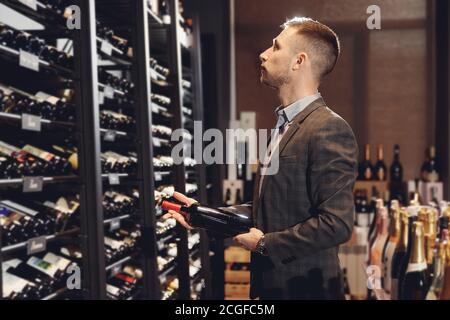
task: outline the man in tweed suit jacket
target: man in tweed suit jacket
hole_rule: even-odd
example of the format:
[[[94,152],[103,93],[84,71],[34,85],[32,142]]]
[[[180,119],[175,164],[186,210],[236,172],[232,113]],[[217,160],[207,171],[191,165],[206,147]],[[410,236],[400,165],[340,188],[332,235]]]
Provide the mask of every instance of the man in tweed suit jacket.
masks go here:
[[[229,210],[252,214],[256,226],[247,233],[234,238],[240,245],[252,251],[251,272],[251,297],[263,299],[343,299],[342,278],[338,256],[338,247],[351,237],[354,218],[354,207],[353,190],[357,169],[357,144],[351,128],[343,119],[327,107],[318,90],[321,79],[333,70],[339,55],[339,40],[332,30],[319,22],[306,18],[294,18],[284,24],[284,30],[273,40],[273,45],[261,54],[261,82],[277,90],[281,105],[276,111],[278,118],[275,134],[271,136],[269,148],[257,178],[253,202],[229,208]],[[266,174],[266,167],[270,164],[275,153],[278,161],[278,171],[271,175]],[[171,216],[187,227],[190,227],[178,213],[170,212]]]

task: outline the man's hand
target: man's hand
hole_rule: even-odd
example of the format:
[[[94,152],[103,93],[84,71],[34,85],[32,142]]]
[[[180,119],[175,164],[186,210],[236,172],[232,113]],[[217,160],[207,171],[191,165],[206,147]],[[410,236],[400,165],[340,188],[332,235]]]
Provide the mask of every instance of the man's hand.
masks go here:
[[[233,238],[233,240],[243,247],[251,251],[255,251],[259,240],[261,239],[264,234],[261,230],[252,227],[248,233],[238,235]]]
[[[165,214],[161,219],[166,220],[170,218],[173,218],[184,227],[189,230],[192,230],[193,228],[192,226],[188,224],[183,215],[172,210],[169,210],[167,214]],[[196,200],[188,197],[181,193],[175,191],[173,194],[173,197],[187,206],[189,206],[197,202]]]

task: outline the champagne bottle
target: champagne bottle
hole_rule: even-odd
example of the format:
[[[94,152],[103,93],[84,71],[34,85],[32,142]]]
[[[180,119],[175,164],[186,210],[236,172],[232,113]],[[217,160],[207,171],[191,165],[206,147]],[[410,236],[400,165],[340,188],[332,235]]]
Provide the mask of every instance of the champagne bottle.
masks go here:
[[[166,201],[162,201],[162,206],[164,210],[173,210],[183,215],[189,224],[195,227],[202,228],[226,235],[233,236],[243,233],[247,233],[253,225],[251,218],[246,216],[239,212],[225,211],[224,208],[212,208],[200,205],[196,203],[188,207]]]
[[[408,215],[408,243],[407,250],[404,257],[401,263],[399,281],[399,299],[402,299],[404,296],[403,288],[404,290],[404,278],[406,274],[408,266],[412,251],[413,243],[413,228],[414,222],[418,221],[418,212],[420,207],[415,205],[407,207]]]
[[[448,239],[448,230],[446,233],[446,241],[444,241],[445,245],[445,268],[443,272],[443,279],[442,288],[439,297],[440,300],[450,300],[450,245]]]
[[[366,143],[364,150],[365,150],[364,155],[364,160],[360,163],[359,168],[359,180],[372,180],[373,178],[373,169],[370,158],[370,145]]]
[[[389,227],[389,237],[384,249],[383,259],[384,273],[383,271],[384,279],[384,283],[383,285],[386,292],[389,293],[391,292],[392,284],[392,263],[396,247],[400,239],[400,231],[401,227],[400,216],[400,209],[399,204],[397,200],[393,200],[391,203],[391,217]]]
[[[408,244],[408,222],[409,224],[408,216],[408,212],[404,208],[400,212],[400,227],[401,225],[399,241],[397,244],[393,255],[391,269],[391,300],[399,300],[399,281],[401,269],[401,263],[406,253]]]
[[[412,241],[411,252],[406,272],[403,283],[402,298],[404,300],[425,300],[427,292],[429,286],[427,276],[427,266],[424,249],[424,235],[423,224],[419,221],[414,221],[412,229]]]
[[[438,249],[436,253],[434,264],[434,272],[433,270],[434,277],[430,287],[427,293],[426,300],[438,300],[440,296],[442,290],[444,277],[444,273],[446,260],[446,254],[445,250],[447,244],[443,241],[438,244]]]
[[[377,161],[373,169],[374,174],[373,175],[375,179],[381,181],[385,181],[387,177],[387,171],[386,166],[384,162],[384,158],[383,145],[379,144],[377,147]]]
[[[423,181],[428,182],[435,182],[439,181],[439,174],[436,167],[436,162],[435,158],[436,154],[435,146],[431,146],[428,150],[428,155],[427,153],[426,159],[422,166],[421,171],[421,177]]]
[[[383,248],[388,236],[388,217],[386,208],[384,206],[380,208],[380,222],[377,227],[377,235],[375,239],[371,248],[371,252],[370,261],[371,265],[377,265],[382,271],[382,252]]]
[[[394,148],[394,159],[390,169],[390,178],[391,182],[402,182],[403,180],[403,168],[401,163],[400,162],[400,149],[399,145],[395,145]]]

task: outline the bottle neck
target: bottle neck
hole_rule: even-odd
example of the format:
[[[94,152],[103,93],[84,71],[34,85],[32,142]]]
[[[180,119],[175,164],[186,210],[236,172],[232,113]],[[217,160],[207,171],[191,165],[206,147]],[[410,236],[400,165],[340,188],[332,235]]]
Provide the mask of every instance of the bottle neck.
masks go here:
[[[426,263],[426,260],[424,252],[424,239],[423,226],[421,222],[415,221],[417,222],[413,222],[412,231],[412,245],[409,263],[416,264]]]

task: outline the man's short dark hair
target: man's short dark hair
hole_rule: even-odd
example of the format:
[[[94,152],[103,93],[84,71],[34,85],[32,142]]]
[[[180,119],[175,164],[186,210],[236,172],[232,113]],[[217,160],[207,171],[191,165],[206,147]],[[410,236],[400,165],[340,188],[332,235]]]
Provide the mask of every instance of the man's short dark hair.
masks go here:
[[[292,27],[297,29],[299,35],[301,35],[308,40],[307,44],[302,44],[302,48],[312,50],[312,55],[311,60],[316,74],[320,80],[326,75],[330,73],[334,68],[340,54],[340,43],[337,34],[329,27],[321,23],[310,18],[300,17],[296,17],[285,22],[282,26],[285,29],[289,27]]]

